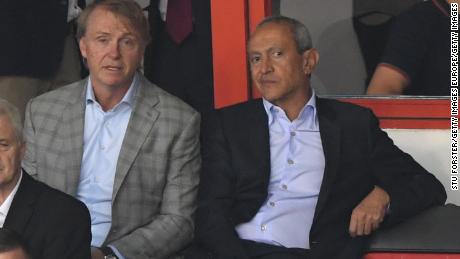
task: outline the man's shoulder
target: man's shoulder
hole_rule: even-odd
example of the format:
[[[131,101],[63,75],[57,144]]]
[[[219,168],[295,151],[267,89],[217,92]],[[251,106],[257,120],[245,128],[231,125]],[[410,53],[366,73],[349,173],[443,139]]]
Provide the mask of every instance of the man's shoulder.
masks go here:
[[[29,176],[26,176],[22,179],[25,181],[25,185],[23,185],[24,191],[28,192],[29,191],[36,195],[37,203],[36,203],[39,208],[47,211],[51,211],[53,216],[60,217],[66,216],[77,217],[81,217],[88,216],[89,214],[88,210],[84,204],[84,203],[73,197],[63,192],[53,188],[40,181],[36,180]]]
[[[449,8],[447,5],[443,6],[442,0],[435,4],[436,1],[426,1],[420,2],[405,10],[399,15],[395,19],[392,25],[393,33],[396,31],[399,37],[405,37],[404,40],[412,39],[416,35],[423,38],[428,38],[433,36],[433,32],[436,36],[437,31],[441,31],[442,28],[449,20],[448,16],[443,13],[445,7]],[[417,45],[425,42],[416,42]]]
[[[441,1],[427,1],[423,1],[415,4],[406,10],[403,11],[400,16],[406,18],[408,23],[409,22],[416,22],[414,21],[409,21],[409,17],[413,19],[417,19],[417,21],[420,21],[427,20],[427,22],[431,22],[427,18],[427,16],[431,18],[433,18],[437,16],[441,17],[445,17],[448,18],[442,12],[444,8],[443,3],[440,3],[445,0],[441,0]],[[448,5],[444,6],[448,8]]]
[[[356,104],[339,100],[327,98],[319,97],[317,97],[317,107],[320,112],[333,112],[338,114],[338,115],[347,117],[351,115],[348,114],[364,114],[364,113],[368,114],[370,111],[370,109]]]
[[[142,75],[140,83],[142,84],[142,93],[140,94],[146,101],[151,103],[157,109],[162,113],[166,114],[178,115],[182,114],[183,116],[188,117],[192,116],[198,113],[196,110],[179,98],[167,92],[144,77]]]
[[[252,100],[251,100],[235,104],[225,107],[216,110],[217,113],[222,115],[225,116],[232,116],[241,114],[242,115],[246,114],[263,109],[263,104],[262,99],[254,99]]]
[[[75,101],[79,100],[80,97],[82,97],[83,89],[86,85],[87,79],[85,79],[60,87],[52,91],[43,94],[35,98],[30,101],[30,105],[37,106],[43,105],[48,106],[55,106],[56,108],[67,105]]]
[[[333,123],[343,128],[344,129],[348,129],[352,131],[356,131],[359,129],[364,130],[368,127],[375,122],[377,122],[377,118],[371,109],[352,103],[333,99],[325,98],[317,98],[317,111],[320,127],[323,122],[323,126],[328,124],[327,122]]]

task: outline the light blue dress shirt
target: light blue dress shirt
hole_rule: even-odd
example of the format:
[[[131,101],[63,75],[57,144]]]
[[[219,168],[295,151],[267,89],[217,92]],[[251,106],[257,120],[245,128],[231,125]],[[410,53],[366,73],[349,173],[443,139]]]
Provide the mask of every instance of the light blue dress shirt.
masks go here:
[[[81,171],[77,193],[77,198],[86,204],[89,210],[91,217],[91,227],[92,237],[91,246],[100,247],[106,238],[111,227],[112,197],[115,175],[118,158],[131,114],[138,86],[138,79],[136,75],[129,89],[120,102],[108,111],[104,111],[95,98],[90,79],[87,86],[83,146],[83,155]],[[121,256],[115,247],[111,246],[119,256]]]
[[[309,235],[325,168],[325,161],[319,129],[316,107],[315,95],[314,94],[303,108],[296,119],[291,122],[282,109],[265,100],[263,102],[268,118],[270,142],[271,172],[267,199],[253,219],[248,222],[237,225],[236,230],[240,238],[265,243],[292,248],[300,248],[309,249]]]

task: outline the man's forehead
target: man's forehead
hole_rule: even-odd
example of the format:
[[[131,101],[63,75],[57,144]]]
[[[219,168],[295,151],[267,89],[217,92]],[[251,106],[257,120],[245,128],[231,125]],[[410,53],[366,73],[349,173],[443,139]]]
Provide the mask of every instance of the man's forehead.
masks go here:
[[[289,27],[283,24],[277,23],[271,23],[263,26],[257,29],[253,33],[250,38],[248,42],[248,51],[260,48],[282,48],[283,44],[291,40],[294,41],[293,35],[290,31]]]
[[[288,24],[288,23],[280,21],[276,22],[275,21],[260,25],[257,27],[256,28],[252,35],[253,36],[254,36],[261,33],[269,33],[275,31],[285,33],[290,33],[292,32],[291,25]]]
[[[127,33],[134,34],[139,34],[139,33],[128,18],[122,15],[115,13],[109,9],[105,7],[96,7],[91,13],[88,18],[87,29],[92,30],[97,32],[102,31],[109,31],[109,23],[113,24],[113,21],[109,21],[111,20],[106,18],[110,17],[116,21],[117,30],[121,28]]]
[[[13,127],[10,117],[5,114],[1,115],[0,116],[0,140],[2,140],[6,139],[7,135],[7,133],[11,133],[13,131]]]
[[[2,122],[1,125],[11,125],[12,123],[11,119],[9,115],[5,113],[1,114],[0,115],[0,121]]]

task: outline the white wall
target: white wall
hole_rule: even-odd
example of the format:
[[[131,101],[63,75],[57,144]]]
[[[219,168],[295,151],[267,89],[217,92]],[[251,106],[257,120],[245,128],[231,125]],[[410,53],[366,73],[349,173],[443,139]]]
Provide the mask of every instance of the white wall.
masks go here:
[[[386,131],[394,141],[396,145],[406,152],[410,154],[426,169],[437,177],[441,181],[445,188],[448,196],[447,203],[453,203],[460,206],[460,191],[454,191],[450,189],[450,130],[446,129],[441,130],[425,129],[410,130],[406,129],[386,129]]]

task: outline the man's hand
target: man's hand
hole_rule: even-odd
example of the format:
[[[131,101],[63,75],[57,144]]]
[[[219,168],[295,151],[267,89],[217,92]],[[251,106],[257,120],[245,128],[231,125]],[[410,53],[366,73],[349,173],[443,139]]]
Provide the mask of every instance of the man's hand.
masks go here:
[[[92,247],[91,252],[91,259],[104,259],[104,255],[100,249]]]
[[[354,209],[351,216],[349,228],[349,232],[352,237],[364,235],[368,235],[379,227],[379,225],[383,220],[386,213],[386,210],[390,200],[388,193],[381,188],[376,186]]]

